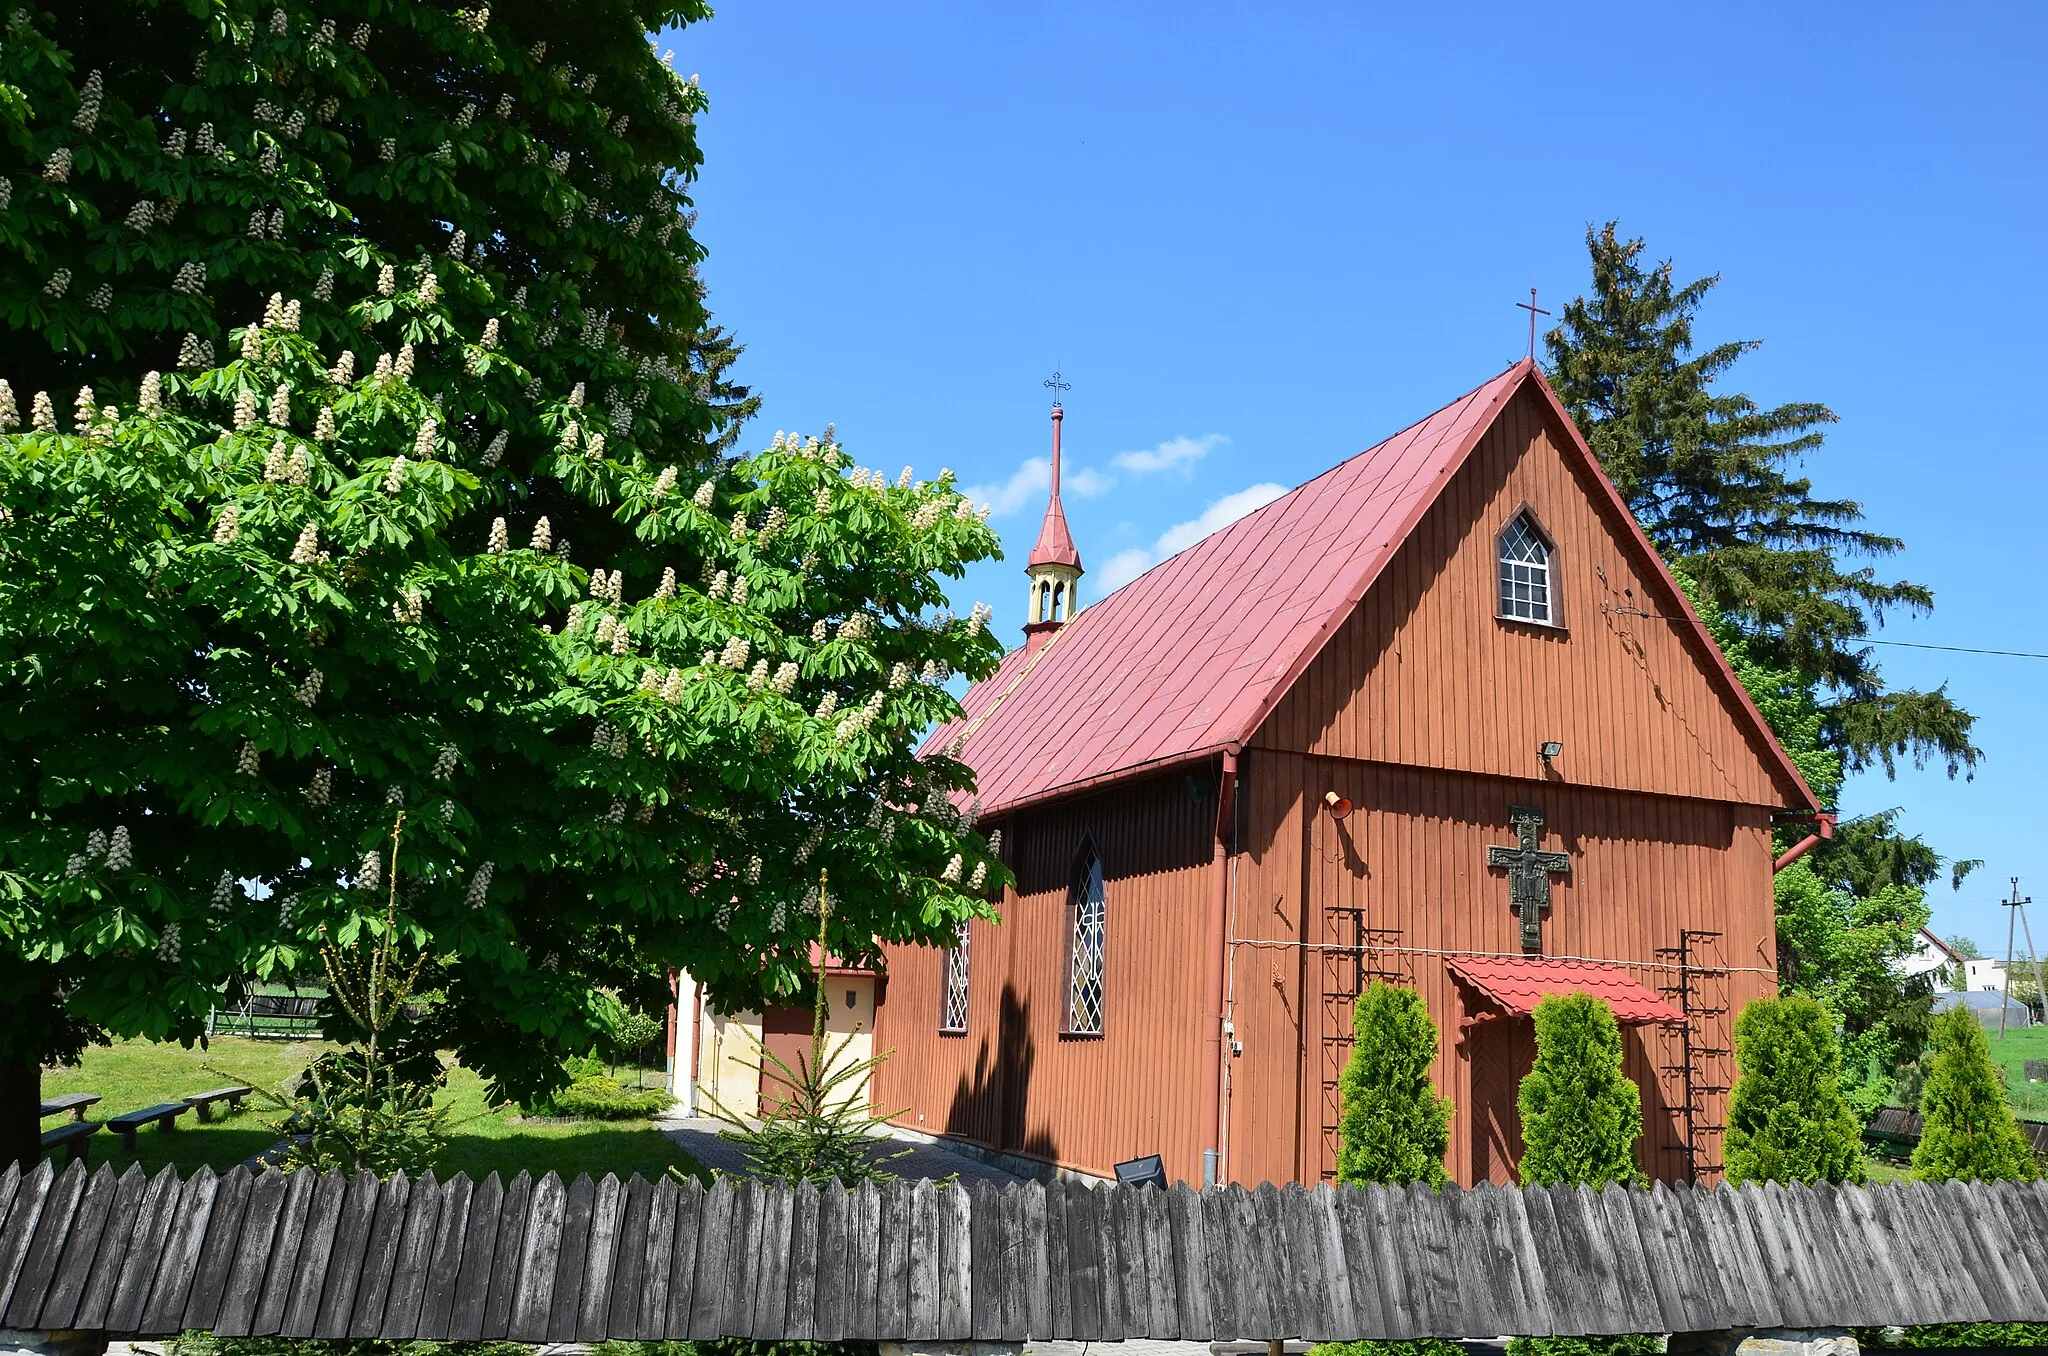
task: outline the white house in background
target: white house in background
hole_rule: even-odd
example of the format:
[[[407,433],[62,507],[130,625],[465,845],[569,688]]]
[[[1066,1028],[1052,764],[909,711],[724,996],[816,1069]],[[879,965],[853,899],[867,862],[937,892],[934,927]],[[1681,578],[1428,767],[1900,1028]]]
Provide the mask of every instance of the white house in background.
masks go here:
[[[1930,930],[1924,927],[1920,931],[1915,950],[1900,958],[1896,965],[1902,978],[1909,979],[1931,974],[1933,986],[1938,992],[1953,988],[1953,969],[1962,959],[1957,953]]]
[[[686,971],[675,975],[675,999],[669,1019],[668,1068],[672,1090],[684,1115],[705,1115],[707,1099],[740,1115],[766,1114],[789,1095],[769,1062],[767,1078],[763,1078],[762,1046],[793,1070],[809,1062],[815,1010],[808,1005],[731,1013],[715,1010],[701,986]],[[829,956],[823,968],[828,1007],[827,1039],[836,1069],[870,1058],[881,977],[866,968],[846,965]],[[843,1087],[835,1101],[858,1095],[863,1089],[857,1084]]]
[[[1966,988],[1972,991],[1999,991],[2004,989],[2006,978],[2006,961],[1984,958],[1964,961],[1966,973]],[[2028,972],[2029,966],[2023,960],[2018,963],[2015,979]]]

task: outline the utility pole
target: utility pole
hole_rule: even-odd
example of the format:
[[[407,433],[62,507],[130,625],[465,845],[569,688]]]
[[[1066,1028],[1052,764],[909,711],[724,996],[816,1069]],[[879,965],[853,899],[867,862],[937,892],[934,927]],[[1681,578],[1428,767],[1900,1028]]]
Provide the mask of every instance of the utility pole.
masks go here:
[[[2012,878],[2014,896],[2018,901],[2017,909],[2023,934],[2029,949],[2030,961],[2036,977],[2037,989],[2037,1002],[2043,1004],[2044,1020],[2048,1020],[2048,985],[2044,985],[2042,968],[2031,937],[2030,925],[2024,908],[2032,902],[2030,897],[2018,898],[2018,878]]]
[[[2001,1041],[2005,1033],[2009,1012],[2011,978],[2014,961],[2015,931],[2020,903],[2017,886],[2019,878],[2012,879],[2012,897],[2003,903],[2008,909],[2008,949],[2003,974],[1999,1034]]]

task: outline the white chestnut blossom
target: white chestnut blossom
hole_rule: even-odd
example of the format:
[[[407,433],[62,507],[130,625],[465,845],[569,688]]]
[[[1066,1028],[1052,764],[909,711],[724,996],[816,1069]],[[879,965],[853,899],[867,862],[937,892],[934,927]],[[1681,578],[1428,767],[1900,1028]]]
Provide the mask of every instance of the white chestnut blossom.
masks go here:
[[[332,299],[335,274],[331,266],[324,266],[320,275],[313,288],[313,294],[316,300],[324,302]]]
[[[407,459],[401,454],[392,459],[383,485],[384,493],[397,494],[404,484],[407,466]]]
[[[451,743],[442,746],[437,753],[436,759],[432,767],[432,776],[437,780],[445,780],[452,776],[457,768],[460,756],[458,747]]]
[[[205,289],[206,267],[204,263],[197,261],[188,261],[181,264],[173,280],[172,287],[173,292],[186,295],[197,295]]]
[[[494,519],[489,532],[486,551],[491,554],[505,554],[509,549],[509,535],[506,521],[502,516]]]
[[[302,528],[290,558],[292,563],[302,565],[314,563],[319,559],[318,528],[316,523],[309,521]]]
[[[494,875],[494,864],[490,861],[485,861],[476,868],[469,886],[466,899],[467,905],[472,909],[479,909],[483,907]]]
[[[234,877],[232,871],[224,870],[217,879],[212,893],[212,906],[215,912],[224,914],[230,910],[233,896]]]
[[[366,22],[358,25],[352,34],[350,39],[351,45],[360,50],[367,50],[371,35],[371,26]]]
[[[500,463],[509,439],[509,431],[500,430],[494,437],[481,456],[480,463],[484,468],[492,468]]]
[[[829,719],[835,712],[838,706],[839,696],[836,691],[827,691],[821,699],[814,713],[814,718],[821,721]]]
[[[230,504],[223,507],[219,516],[213,536],[213,542],[217,545],[230,545],[237,539],[239,530],[237,505]]]
[[[438,422],[431,418],[424,420],[416,436],[414,446],[414,457],[418,460],[432,460],[437,444],[439,432]]]
[[[53,151],[46,161],[43,173],[46,180],[53,183],[67,183],[72,164],[73,155],[69,148],[60,146]]]
[[[73,276],[68,268],[58,268],[43,287],[44,293],[54,299],[62,298],[67,292]]]
[[[400,599],[393,606],[394,620],[401,624],[418,625],[423,619],[423,594],[418,588],[407,588],[402,591]]]
[[[770,675],[769,659],[762,658],[757,660],[749,674],[747,684],[749,691],[760,692],[767,688]]]
[[[322,406],[316,416],[313,435],[316,441],[331,442],[337,437],[336,417],[332,406]]]
[[[253,742],[245,740],[238,751],[236,769],[239,775],[251,777],[257,776],[260,768],[260,755]]]
[[[771,684],[771,688],[777,695],[788,696],[793,689],[799,676],[799,667],[795,662],[785,661],[778,667]]]
[[[736,606],[744,606],[747,602],[749,586],[748,577],[742,572],[735,577],[731,591],[731,602]]]
[[[257,400],[254,390],[244,387],[238,393],[233,414],[233,424],[236,431],[244,430],[254,425],[257,421]]]
[[[736,636],[728,640],[719,657],[719,663],[725,667],[737,671],[746,667],[751,651],[751,645],[747,638]]]
[[[409,380],[413,375],[415,363],[414,346],[409,341],[402,344],[393,365],[393,372],[400,380]]]
[[[324,685],[324,675],[320,669],[312,669],[295,692],[295,699],[304,707],[310,708],[315,704]]]
[[[6,380],[0,380],[0,432],[19,425],[19,412],[11,386]]]
[[[530,538],[529,549],[535,552],[544,552],[549,549],[551,541],[551,528],[548,518],[543,516],[536,522]]]
[[[47,392],[39,390],[32,400],[31,423],[36,432],[51,433],[58,433],[58,426],[52,402]]]
[[[382,860],[378,852],[371,850],[364,853],[358,868],[354,884],[358,888],[369,892],[377,889],[381,881]]]
[[[269,423],[277,427],[284,427],[289,423],[290,409],[290,396],[289,387],[281,382],[275,389],[269,402],[268,415]]]

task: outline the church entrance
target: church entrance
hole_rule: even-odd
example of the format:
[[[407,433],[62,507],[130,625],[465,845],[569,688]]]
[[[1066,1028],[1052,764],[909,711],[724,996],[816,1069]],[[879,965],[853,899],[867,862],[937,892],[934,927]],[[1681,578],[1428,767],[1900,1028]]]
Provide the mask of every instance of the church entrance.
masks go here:
[[[1469,1108],[1460,1108],[1471,1134],[1471,1181],[1508,1185],[1518,1183],[1518,1164],[1524,1148],[1517,1103],[1520,1080],[1531,1070],[1535,1054],[1533,1018],[1517,1015],[1482,1019],[1467,1027],[1464,1039],[1471,1070]]]

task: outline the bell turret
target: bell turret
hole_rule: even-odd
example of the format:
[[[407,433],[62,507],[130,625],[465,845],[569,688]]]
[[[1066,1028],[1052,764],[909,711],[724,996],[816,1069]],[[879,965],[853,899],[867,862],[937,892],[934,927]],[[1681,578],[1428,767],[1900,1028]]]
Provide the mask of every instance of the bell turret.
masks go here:
[[[1084,571],[1066,521],[1060,495],[1062,460],[1061,431],[1064,410],[1056,400],[1051,409],[1052,435],[1050,498],[1040,533],[1027,562],[1026,572],[1030,590],[1024,628],[1027,650],[1037,648],[1079,611],[1078,582]]]

